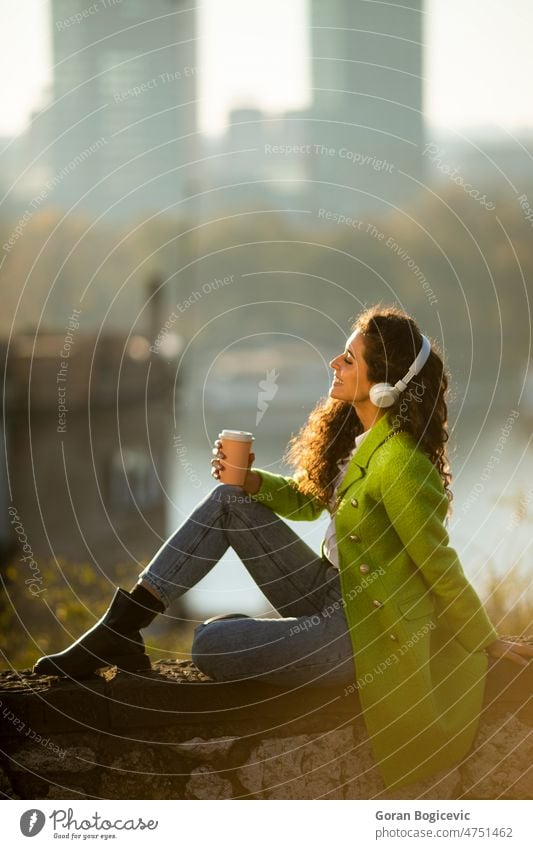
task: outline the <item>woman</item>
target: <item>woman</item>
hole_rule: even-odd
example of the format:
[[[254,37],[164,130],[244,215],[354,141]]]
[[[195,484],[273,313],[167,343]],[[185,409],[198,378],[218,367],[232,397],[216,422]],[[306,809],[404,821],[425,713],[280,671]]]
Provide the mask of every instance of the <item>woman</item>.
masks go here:
[[[387,786],[394,787],[420,779],[459,761],[471,747],[479,718],[489,654],[525,665],[533,647],[500,640],[472,586],[468,583],[444,526],[451,499],[446,453],[448,380],[440,357],[409,316],[396,307],[377,305],[360,313],[343,353],[330,362],[335,375],[327,399],[319,402],[299,434],[288,444],[287,461],[296,468],[294,478],[252,468],[253,453],[243,487],[220,484],[207,496],[153,558],[130,593],[118,588],[109,609],[95,626],[64,652],[39,659],[35,672],[81,677],[108,663],[130,670],[150,668],[140,631],[177,598],[203,578],[231,545],[281,618],[256,619],[237,614],[212,619],[196,627],[191,656],[199,668],[216,680],[232,681],[252,677],[282,685],[341,685],[347,694],[357,691],[375,756]],[[312,521],[326,509],[332,514],[319,557],[279,517]],[[218,479],[225,457],[216,442],[211,474]]]

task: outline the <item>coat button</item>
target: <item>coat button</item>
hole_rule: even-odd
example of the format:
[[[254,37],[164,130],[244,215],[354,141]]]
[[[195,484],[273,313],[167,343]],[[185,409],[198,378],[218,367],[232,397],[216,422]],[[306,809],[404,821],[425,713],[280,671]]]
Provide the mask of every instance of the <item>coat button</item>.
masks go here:
[[[358,500],[356,498],[352,498],[350,502],[352,507],[355,508],[357,508],[359,504]]]
[[[396,635],[392,634],[389,635],[391,640],[396,641],[398,640],[396,639],[398,639]]]
[[[383,606],[383,602],[380,601],[376,599],[373,600],[373,605],[377,608]]]
[[[357,534],[350,534],[349,537],[350,540],[356,542],[360,542],[361,540],[360,536]]]
[[[360,572],[364,574],[368,574],[371,571],[369,566],[366,564],[361,564],[359,568]]]

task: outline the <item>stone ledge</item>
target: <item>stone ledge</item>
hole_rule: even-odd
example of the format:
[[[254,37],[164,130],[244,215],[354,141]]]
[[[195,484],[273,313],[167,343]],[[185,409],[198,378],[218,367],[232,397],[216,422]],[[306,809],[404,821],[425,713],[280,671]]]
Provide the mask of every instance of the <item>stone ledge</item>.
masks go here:
[[[0,673],[0,697],[28,725],[48,733],[81,730],[108,731],[157,727],[178,723],[190,726],[209,726],[226,722],[254,723],[258,730],[269,731],[281,722],[306,721],[329,728],[334,718],[341,723],[353,720],[359,713],[359,702],[356,695],[345,696],[342,690],[331,688],[305,688],[305,704],[302,706],[302,686],[290,691],[263,684],[248,682],[230,684],[211,681],[190,662],[157,661],[151,672],[135,674],[108,672],[85,681],[75,682],[53,677],[38,676],[28,672]],[[0,736],[14,736],[9,725],[0,727]]]
[[[533,723],[533,663],[525,670],[508,661],[491,659],[485,694],[485,705],[475,748],[457,768],[388,795],[374,762],[356,694],[345,696],[343,689],[302,687],[286,690],[250,681],[233,684],[211,682],[189,662],[158,661],[151,672],[133,675],[110,670],[82,683],[34,675],[30,671],[0,673],[0,745],[3,771],[0,775],[0,794],[6,798],[147,798],[369,799],[374,798],[531,798],[533,794],[531,727]]]

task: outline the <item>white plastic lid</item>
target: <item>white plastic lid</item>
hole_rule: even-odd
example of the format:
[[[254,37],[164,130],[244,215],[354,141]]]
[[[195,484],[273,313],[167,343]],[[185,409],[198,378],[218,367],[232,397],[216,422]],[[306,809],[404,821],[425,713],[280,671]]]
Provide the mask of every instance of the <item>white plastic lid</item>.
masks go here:
[[[253,433],[240,430],[236,430],[224,429],[219,434],[219,439],[224,439],[224,438],[236,441],[240,441],[245,442],[254,441]]]

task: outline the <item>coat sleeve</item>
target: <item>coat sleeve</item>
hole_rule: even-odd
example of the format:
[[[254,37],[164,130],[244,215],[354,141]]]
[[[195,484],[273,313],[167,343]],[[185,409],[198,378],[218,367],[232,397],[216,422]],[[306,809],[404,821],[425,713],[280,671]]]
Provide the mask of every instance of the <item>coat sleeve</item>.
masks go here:
[[[291,520],[314,520],[322,513],[325,507],[319,500],[304,494],[298,489],[298,481],[294,478],[272,473],[258,468],[251,469],[261,476],[261,485],[257,493],[250,496],[254,500],[261,501],[275,513]]]
[[[421,573],[425,581],[436,598],[439,609],[459,641],[467,651],[480,651],[499,637],[492,624],[479,597],[465,575],[457,553],[449,544],[449,537],[444,522],[448,509],[448,500],[438,471],[426,455],[415,449],[400,461],[393,457],[383,464],[381,478],[381,498],[388,517],[408,554]]]

